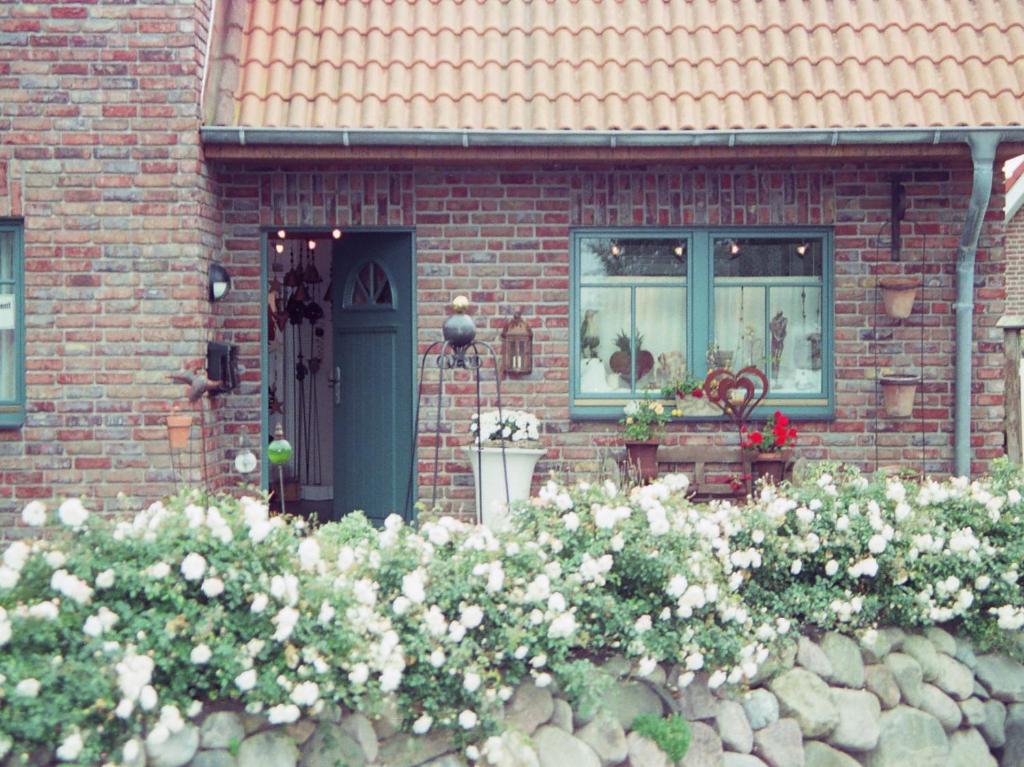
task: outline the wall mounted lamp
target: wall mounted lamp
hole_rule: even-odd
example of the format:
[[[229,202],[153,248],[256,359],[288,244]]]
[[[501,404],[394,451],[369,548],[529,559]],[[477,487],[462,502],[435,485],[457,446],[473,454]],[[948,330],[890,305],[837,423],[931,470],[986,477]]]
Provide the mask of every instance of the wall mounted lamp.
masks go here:
[[[209,292],[209,299],[214,302],[223,299],[229,291],[231,286],[231,279],[229,274],[223,266],[217,263],[211,263],[208,276]]]

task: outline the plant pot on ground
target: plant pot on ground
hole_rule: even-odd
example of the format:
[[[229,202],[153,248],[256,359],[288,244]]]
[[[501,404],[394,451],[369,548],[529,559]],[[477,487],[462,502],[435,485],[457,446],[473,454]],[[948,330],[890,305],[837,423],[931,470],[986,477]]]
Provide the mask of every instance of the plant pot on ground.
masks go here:
[[[635,471],[638,479],[645,483],[655,479],[658,475],[658,468],[657,453],[660,440],[652,439],[644,441],[625,441],[626,455],[630,468]]]
[[[882,390],[884,410],[889,417],[909,417],[912,413],[917,390],[920,380],[919,376],[912,374],[885,374],[879,379]]]
[[[905,319],[911,315],[916,298],[918,289],[922,282],[920,276],[912,275],[908,276],[888,276],[880,278],[878,284],[881,292],[884,310],[888,316],[898,319]]]
[[[792,451],[788,450],[768,452],[753,451],[751,458],[751,470],[755,478],[761,477],[770,479],[772,483],[777,485],[788,478],[788,471],[792,458]]]

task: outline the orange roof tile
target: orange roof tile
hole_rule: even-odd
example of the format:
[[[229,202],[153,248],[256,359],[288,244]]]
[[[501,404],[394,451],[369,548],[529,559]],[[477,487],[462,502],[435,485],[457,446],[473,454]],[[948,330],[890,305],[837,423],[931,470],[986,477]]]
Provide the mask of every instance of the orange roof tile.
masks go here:
[[[1024,120],[1024,3],[1020,0],[367,0],[223,0],[208,88],[208,124],[264,127],[547,130],[675,130],[985,126],[1021,125]]]

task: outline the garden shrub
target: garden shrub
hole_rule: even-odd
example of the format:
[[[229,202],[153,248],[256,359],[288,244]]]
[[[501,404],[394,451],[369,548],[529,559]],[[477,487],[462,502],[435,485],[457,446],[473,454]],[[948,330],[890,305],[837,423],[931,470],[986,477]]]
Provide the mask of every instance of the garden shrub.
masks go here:
[[[514,530],[498,535],[444,516],[412,528],[393,516],[377,531],[358,513],[313,531],[300,520],[269,517],[264,499],[184,493],[154,504],[129,521],[108,521],[88,513],[80,499],[68,499],[54,513],[34,501],[23,510],[25,523],[61,531],[7,547],[0,570],[0,753],[46,750],[67,764],[98,765],[128,762],[143,743],[165,740],[210,703],[232,700],[281,724],[334,704],[372,713],[393,698],[412,733],[450,727],[462,742],[481,741],[494,729],[495,715],[521,680],[557,685],[582,704],[601,698],[600,680],[592,664],[614,653],[629,657],[636,675],[650,674],[661,661],[680,665],[680,685],[707,669],[711,687],[746,681],[797,626],[864,634],[881,625],[922,626],[945,622],[985,643],[1013,647],[1024,622],[1024,604],[1019,583],[1024,544],[1020,474],[1003,463],[983,480],[912,481],[864,477],[851,469],[823,465],[800,487],[763,487],[745,504],[691,505],[680,474],[627,491],[608,483],[564,487],[552,481],[513,515]]]

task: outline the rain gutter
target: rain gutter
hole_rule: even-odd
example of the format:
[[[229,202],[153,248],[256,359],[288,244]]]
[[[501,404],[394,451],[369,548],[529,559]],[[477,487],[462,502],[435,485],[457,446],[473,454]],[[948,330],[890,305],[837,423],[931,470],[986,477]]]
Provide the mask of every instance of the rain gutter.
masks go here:
[[[969,477],[971,472],[971,402],[975,260],[979,238],[991,195],[997,149],[1002,137],[998,132],[975,132],[966,138],[970,147],[973,166],[972,190],[963,231],[957,251],[956,343],[954,423],[954,468],[957,475]]]
[[[761,130],[627,131],[552,130],[536,131],[457,129],[330,129],[205,126],[200,129],[202,143],[209,145],[259,146],[285,145],[336,146],[483,147],[582,147],[605,148],[628,147],[720,147],[816,145],[820,146],[887,144],[937,144],[962,143],[974,136],[994,135],[1008,142],[1024,142],[1024,128],[1017,126],[972,128],[812,129]]]
[[[957,252],[957,273],[954,438],[954,463],[956,474],[969,477],[971,461],[971,402],[974,270],[978,241],[990,199],[996,152],[1000,143],[1024,142],[1024,130],[1021,126],[925,128],[888,128],[674,131],[560,131],[350,129],[267,128],[208,126],[201,128],[201,140],[207,145],[266,146],[302,145],[325,146],[502,147],[677,147],[825,146],[854,145],[907,145],[968,143],[973,163],[973,183],[965,224]]]

